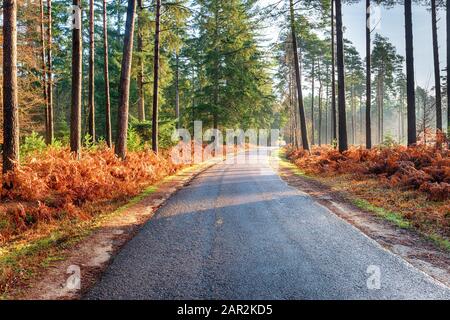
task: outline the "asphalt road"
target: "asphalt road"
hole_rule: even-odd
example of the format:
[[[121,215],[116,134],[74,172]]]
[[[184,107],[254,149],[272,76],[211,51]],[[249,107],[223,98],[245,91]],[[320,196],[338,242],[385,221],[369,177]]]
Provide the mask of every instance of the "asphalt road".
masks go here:
[[[287,185],[270,167],[265,160],[257,164],[219,164],[206,171],[171,198],[127,245],[121,250],[95,287],[86,295],[84,299],[450,299],[450,290],[396,256],[387,251],[349,224],[339,218],[305,194]]]

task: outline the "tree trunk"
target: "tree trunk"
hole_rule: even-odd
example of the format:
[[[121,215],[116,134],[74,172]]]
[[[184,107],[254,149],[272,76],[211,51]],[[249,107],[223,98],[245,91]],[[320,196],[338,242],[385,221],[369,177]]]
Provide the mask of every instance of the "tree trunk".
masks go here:
[[[406,65],[407,87],[407,117],[408,137],[408,141],[407,143],[409,147],[417,142],[416,127],[415,99],[415,91],[414,68],[413,43],[412,13],[412,7],[411,0],[405,0],[404,8],[405,12],[405,31],[406,53]]]
[[[319,89],[319,93],[318,110],[318,118],[319,116],[318,123],[318,141],[319,147],[322,143],[322,84],[320,81]]]
[[[72,81],[71,104],[70,138],[70,144],[71,150],[78,157],[80,156],[81,148],[81,117],[82,95],[82,42],[81,19],[81,0],[73,0],[73,6],[77,8],[74,13],[74,23],[72,33]]]
[[[41,46],[42,73],[42,82],[43,94],[45,110],[45,131],[46,143],[48,144],[49,142],[47,138],[49,135],[49,128],[48,109],[47,86],[46,63],[46,47],[45,40],[44,13],[44,9],[43,0],[40,0],[40,18],[41,22],[40,26]]]
[[[360,145],[364,144],[363,135],[363,122],[364,124],[363,115],[363,103],[362,105],[363,96],[362,92],[360,92],[359,99],[359,135],[358,140]]]
[[[450,100],[449,95],[450,97],[449,91],[450,85],[449,87],[450,79],[450,0],[446,0],[446,49],[447,71],[447,137],[449,137],[450,139]]]
[[[46,138],[47,144],[51,144],[54,139],[54,123],[53,119],[54,115],[53,106],[53,83],[52,60],[52,1],[48,0],[47,3],[48,24],[47,35],[48,46],[47,51],[47,93],[48,107],[47,111],[48,123],[48,132]]]
[[[371,150],[372,146],[371,123],[371,32],[370,27],[371,29],[370,21],[371,17],[370,10],[370,0],[366,0],[366,115],[365,113],[366,121],[366,148]]]
[[[379,145],[381,142],[381,106],[380,108],[381,102],[380,104],[381,96],[381,77],[379,73],[377,76],[377,89],[376,94],[377,94],[376,98],[377,118],[377,141]]]
[[[18,98],[17,75],[17,0],[4,0],[3,3],[3,169],[3,173],[13,170],[18,163],[19,159],[19,121]]]
[[[219,9],[217,4],[215,5],[214,16],[215,23],[214,36],[214,40],[213,44],[214,50],[214,68],[215,68],[213,84],[214,88],[213,99],[213,103],[214,107],[213,110],[213,128],[218,130],[218,121],[219,99],[219,76],[220,60],[218,46],[219,46],[218,42],[219,34]]]
[[[319,86],[318,105],[318,118],[319,116],[318,123],[318,143],[320,147],[322,140],[322,90],[323,90],[321,78],[321,70],[320,59],[323,57],[319,57],[318,66],[318,78]]]
[[[176,53],[175,60],[176,60],[175,73],[175,114],[177,121],[177,126],[179,129],[180,125],[180,104],[179,85],[179,57],[178,53]]]
[[[336,100],[336,90],[335,67],[336,63],[335,46],[335,27],[334,23],[335,17],[334,8],[335,0],[331,0],[331,50],[332,60],[331,75],[332,79],[331,90],[332,91],[331,96],[331,140],[334,141],[337,139],[337,121]]]
[[[351,116],[352,134],[352,143],[354,146],[355,142],[355,112],[354,95],[354,86],[352,83],[351,90]]]
[[[158,132],[159,134],[158,125],[158,106],[159,70],[159,61],[160,39],[160,26],[161,4],[161,0],[156,0],[156,19],[155,28],[154,51],[154,77],[153,98],[152,131],[152,150],[156,153],[158,153]]]
[[[380,92],[381,90],[380,97],[380,123],[381,127],[380,134],[380,142],[383,143],[384,141],[384,78],[385,80],[384,73],[382,79],[380,86],[381,84]]]
[[[315,132],[314,115],[315,89],[315,62],[313,58],[312,63],[312,72],[311,77],[312,75],[311,83],[312,87],[311,88],[311,144],[314,145],[315,143]]]
[[[304,150],[309,150],[309,146],[308,141],[305,115],[303,103],[303,97],[301,85],[301,80],[299,64],[299,59],[298,54],[296,33],[295,24],[294,9],[293,0],[290,0],[290,20],[292,37],[295,72],[296,77],[297,95],[298,104],[300,120],[300,125],[302,142],[302,146]]]
[[[136,12],[136,0],[128,0],[128,4],[126,22],[124,42],[122,63],[121,68],[121,74],[119,88],[118,124],[117,131],[117,139],[115,149],[115,153],[122,159],[126,159],[127,143],[128,119],[129,105],[130,83],[132,59],[135,18]]]
[[[95,140],[95,75],[94,70],[95,60],[94,62],[95,54],[94,31],[94,0],[90,0],[89,25],[89,77],[88,108],[89,112],[88,119],[88,131],[93,143]]]
[[[329,105],[329,85],[327,80],[326,89],[326,95],[325,118],[325,142],[327,145],[329,141],[328,138],[328,123]],[[328,73],[328,69],[327,67],[327,71]]]
[[[117,18],[116,16],[117,22],[116,37],[117,42],[119,42],[120,43],[122,39],[121,40],[121,35],[122,19],[122,11],[121,13],[122,0],[116,0],[116,8]]]
[[[341,0],[335,0],[336,8],[336,30],[337,52],[338,85],[338,98],[339,126],[338,125],[339,132],[339,151],[342,152],[348,149],[347,135],[346,120],[346,110],[345,91],[344,56],[344,45],[343,34],[342,15]]]
[[[439,53],[438,43],[437,28],[437,18],[436,0],[431,0],[432,27],[433,54],[434,62],[435,91],[436,115],[436,128],[442,132],[442,114],[441,81],[440,76]]]
[[[140,12],[140,15],[138,15],[138,22],[137,43],[139,55],[138,64],[138,73],[137,77],[138,93],[138,120],[141,122],[145,121],[146,116],[145,115],[145,107],[144,84],[144,70],[143,47],[143,38],[142,34],[143,30],[142,17],[143,9],[142,4],[142,0],[138,0],[138,4]]]
[[[106,0],[103,0],[103,21],[104,53],[104,70],[105,92],[106,101],[105,104],[105,131],[106,142],[109,148],[113,147],[112,146],[112,140],[111,117],[110,97],[109,70],[109,65],[108,42],[108,34],[107,11],[107,4]]]

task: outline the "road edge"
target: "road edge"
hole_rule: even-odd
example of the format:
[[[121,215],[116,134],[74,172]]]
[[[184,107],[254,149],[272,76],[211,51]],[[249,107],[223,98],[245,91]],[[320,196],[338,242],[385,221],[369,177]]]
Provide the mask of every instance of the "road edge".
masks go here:
[[[187,185],[200,174],[222,161],[222,158],[215,158],[182,170],[174,175],[167,177],[161,182],[147,189],[110,214],[92,233],[67,250],[64,255],[64,259],[53,264],[45,270],[45,274],[41,274],[38,278],[31,280],[27,289],[11,297],[15,299],[28,300],[72,300],[79,299],[95,284],[123,246],[137,234],[144,224],[148,222],[165,202],[182,188]]]
[[[280,155],[276,155],[278,163],[277,168],[277,172],[281,179],[291,187],[309,195],[315,201],[336,216],[349,224],[381,247],[402,260],[419,271],[430,277],[439,284],[450,289],[450,253],[439,247],[434,243],[414,230],[401,228],[386,220],[377,216],[373,213],[362,209],[353,204],[350,198],[344,193],[335,191],[312,177],[297,173],[298,168],[287,159],[282,159]]]

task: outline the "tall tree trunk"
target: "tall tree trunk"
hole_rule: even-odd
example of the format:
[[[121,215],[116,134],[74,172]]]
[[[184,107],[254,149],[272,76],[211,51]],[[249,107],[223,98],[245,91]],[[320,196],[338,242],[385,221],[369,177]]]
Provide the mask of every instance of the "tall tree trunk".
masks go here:
[[[411,0],[405,0],[404,6],[405,14],[405,31],[406,53],[406,65],[407,87],[407,115],[408,137],[408,146],[415,144],[417,142],[416,127],[415,97],[414,63],[413,48],[413,39],[412,16],[412,7]]]
[[[95,77],[94,68],[95,64],[94,57],[95,59],[94,25],[94,0],[90,0],[89,23],[89,77],[88,108],[89,112],[88,119],[88,131],[93,143],[95,140]]]
[[[322,90],[323,90],[321,78],[321,70],[320,59],[322,59],[322,57],[319,57],[318,64],[318,78],[319,86],[318,105],[318,143],[320,147],[322,140]]]
[[[214,30],[214,40],[213,44],[214,52],[214,68],[215,68],[213,84],[214,89],[213,98],[213,106],[214,104],[213,113],[213,128],[218,130],[218,125],[219,95],[219,76],[220,60],[218,46],[219,46],[218,42],[219,36],[219,8],[216,2],[214,9],[214,19],[215,23]]]
[[[435,91],[436,113],[436,128],[442,132],[442,114],[441,81],[440,76],[439,53],[438,43],[437,28],[437,17],[436,0],[431,0],[432,27],[433,54],[434,62]]]
[[[122,20],[122,14],[121,10],[122,4],[122,0],[116,0],[116,4],[115,2],[116,7],[116,11],[117,17],[116,16],[117,22],[116,37],[118,42],[120,43],[121,41],[122,35],[121,37]]]
[[[355,112],[354,95],[354,86],[352,83],[351,88],[351,116],[352,134],[352,143],[354,146],[355,142]]]
[[[119,88],[118,124],[117,131],[117,139],[115,149],[115,153],[122,159],[126,158],[127,147],[128,119],[129,105],[130,83],[132,59],[134,31],[136,10],[136,0],[128,0],[128,4],[126,22],[124,42],[122,63],[121,68],[121,74]]]
[[[111,117],[110,95],[109,72],[109,65],[108,42],[108,33],[107,10],[107,4],[106,0],[103,0],[103,22],[104,54],[104,71],[105,91],[105,95],[106,99],[105,104],[105,131],[106,142],[109,148],[112,148],[112,140]]]
[[[346,120],[346,112],[345,91],[344,56],[344,47],[343,32],[342,15],[341,0],[335,0],[336,8],[336,30],[337,52],[338,85],[338,98],[339,126],[338,125],[339,132],[339,151],[342,152],[348,149],[347,135]]]
[[[359,99],[359,138],[358,140],[360,145],[364,144],[363,135],[363,130],[364,126],[363,125],[364,121],[363,116],[363,106],[362,102],[363,98],[363,94],[364,93],[360,92]]]
[[[44,9],[43,0],[39,0],[40,6],[40,26],[41,48],[42,71],[42,82],[43,94],[45,110],[45,131],[46,143],[48,143],[47,138],[49,135],[49,128],[48,109],[47,86],[46,62],[46,51],[45,36],[45,32],[44,19],[45,21],[44,13]]]
[[[295,21],[293,0],[290,0],[290,20],[292,37],[295,72],[296,80],[297,91],[298,109],[299,107],[300,125],[302,142],[302,146],[304,150],[309,150],[309,145],[308,143],[307,132],[305,114],[303,103],[303,97],[301,85],[301,80],[299,62],[297,41],[296,34]]]
[[[405,135],[405,131],[404,110],[404,100],[405,98],[403,93],[402,92],[401,99],[401,132],[402,132],[401,137],[401,141],[403,141]]]
[[[47,54],[47,82],[48,80],[47,89],[47,94],[48,106],[47,110],[48,124],[48,132],[46,138],[47,144],[51,144],[54,139],[54,123],[53,116],[54,118],[53,103],[53,85],[52,50],[52,0],[47,0],[47,9],[48,19],[47,38],[48,43]]]
[[[293,98],[292,91],[292,77],[291,70],[289,70],[289,84],[288,88],[289,104],[289,110],[291,118],[290,120],[291,132],[291,137],[290,139],[292,144],[295,145],[295,138],[294,133],[295,135],[294,129],[295,131],[294,126],[295,122],[294,121],[295,113],[293,112],[294,108]]]
[[[446,0],[446,49],[447,71],[447,137],[450,138],[450,92],[450,84],[449,86],[450,80],[450,0]]]
[[[318,113],[319,120],[318,118],[318,141],[319,147],[322,143],[322,88],[322,83],[319,77],[319,90]]]
[[[143,33],[142,15],[143,13],[142,0],[138,0],[139,13],[138,18],[138,22],[137,43],[139,55],[138,62],[138,73],[137,77],[138,93],[138,120],[142,122],[145,121],[145,107],[144,84],[144,69],[143,46],[143,38],[142,31]]]
[[[335,14],[334,10],[335,6],[335,0],[331,0],[331,53],[332,57],[331,76],[332,80],[331,89],[332,92],[331,95],[331,140],[333,141],[337,139],[337,120],[336,99],[336,84],[335,73],[336,75],[335,68],[336,64],[335,45]]]
[[[381,142],[381,102],[380,104],[381,98],[381,77],[379,73],[377,76],[377,89],[376,94],[377,94],[376,98],[377,118],[377,141],[379,145]]]
[[[156,153],[158,153],[158,132],[159,134],[158,125],[158,105],[159,73],[159,62],[160,40],[160,26],[161,4],[161,0],[156,0],[156,19],[155,28],[154,51],[154,72],[153,103],[152,126],[152,150]]]
[[[18,163],[19,159],[19,121],[18,98],[17,75],[17,0],[4,0],[3,5],[3,93],[3,173],[13,170]]]
[[[297,105],[297,98],[296,94],[294,77],[295,77],[294,73],[294,69],[291,69],[290,73],[291,75],[291,86],[292,100],[291,105],[294,116],[294,143],[296,148],[298,149],[300,145],[301,137],[301,135],[299,125],[299,115]]]
[[[401,142],[402,132],[401,123],[402,125],[402,118],[401,114],[402,110],[401,109],[401,105],[399,105],[398,108],[398,139],[399,143]]]
[[[81,0],[73,0],[73,6],[77,8],[74,13],[74,23],[72,33],[72,81],[71,104],[70,138],[70,144],[71,150],[78,157],[80,156],[81,148],[81,120],[82,98],[82,42],[81,19]]]
[[[180,104],[179,85],[179,57],[178,52],[176,52],[175,57],[176,62],[175,71],[175,114],[177,121],[177,126],[179,129],[180,125]]]
[[[314,145],[315,143],[315,132],[314,113],[315,87],[315,62],[313,57],[312,64],[312,70],[311,77],[312,75],[311,83],[312,87],[311,88],[311,144]]]
[[[365,113],[366,121],[366,126],[365,124],[366,132],[366,148],[371,150],[372,146],[371,123],[371,32],[370,27],[371,29],[370,21],[371,17],[370,10],[370,0],[366,0],[366,115]]]
[[[329,105],[329,85],[327,80],[326,89],[326,96],[325,119],[325,142],[326,144],[329,142],[328,137],[328,123]],[[328,69],[327,67],[327,71],[328,73]]]
[[[380,140],[382,144],[384,141],[384,92],[385,94],[384,85],[384,78],[385,80],[384,74],[382,78],[383,80],[381,83],[381,89],[380,104],[380,108],[381,126],[381,133]]]

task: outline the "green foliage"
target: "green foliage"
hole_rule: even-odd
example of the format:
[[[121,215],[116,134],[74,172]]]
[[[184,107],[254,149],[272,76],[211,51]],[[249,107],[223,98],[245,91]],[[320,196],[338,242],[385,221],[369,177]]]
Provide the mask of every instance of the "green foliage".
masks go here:
[[[151,141],[152,128],[152,124],[151,121],[146,121],[140,122],[136,120],[132,120],[130,124],[132,130],[139,136],[142,141],[147,142]]]
[[[176,120],[172,120],[168,119],[170,120],[164,120],[160,121],[159,126],[159,143],[161,148],[168,148],[173,146],[177,143],[173,141],[172,140],[172,135],[174,131],[176,128]]]
[[[219,126],[249,128],[270,127],[274,119],[272,81],[268,72],[270,65],[265,57],[262,49],[258,46],[257,37],[259,22],[253,17],[254,2],[244,2],[240,0],[196,0],[197,5],[201,8],[194,18],[194,27],[198,32],[198,36],[192,40],[192,44],[187,56],[193,63],[197,75],[196,86],[200,84],[201,90],[194,90],[194,108],[195,118],[204,122],[204,126],[213,126],[214,115]]]
[[[95,142],[93,140],[92,136],[90,134],[86,133],[84,137],[83,142],[84,147],[88,150],[93,150],[95,147]]]
[[[338,143],[337,139],[333,139],[331,144],[333,149],[337,149],[338,145]]]
[[[32,134],[26,137],[25,138],[23,144],[21,144],[20,149],[20,153],[21,157],[26,157],[33,154],[41,152],[47,147],[44,138],[34,131]]]
[[[351,201],[358,207],[364,210],[370,211],[387,220],[391,222],[400,228],[407,229],[411,227],[411,223],[403,217],[400,213],[388,211],[383,208],[379,207],[373,205],[367,201],[362,199],[355,199]]]
[[[141,151],[144,150],[144,145],[141,138],[134,128],[130,128],[128,131],[127,140],[127,145],[128,151],[133,152]]]
[[[177,120],[173,119],[164,119],[159,121],[159,144],[160,148],[164,149],[172,147],[176,143],[172,141],[172,135],[176,127]],[[139,139],[139,144],[142,148],[144,142],[151,142],[152,124],[150,121],[138,122],[140,121],[132,121],[130,125],[130,130],[134,132],[132,134],[134,140]],[[132,143],[137,142],[136,140]],[[130,145],[128,147],[130,150]],[[130,139],[130,133],[129,136]]]
[[[380,145],[381,148],[392,148],[398,145],[398,144],[390,132],[389,132],[385,134],[383,142]]]
[[[373,45],[372,60],[372,72],[382,79],[379,80],[384,84],[391,89],[393,84],[394,78],[394,74],[402,70],[402,65],[404,58],[397,54],[395,46],[389,42],[389,39],[376,33]]]

